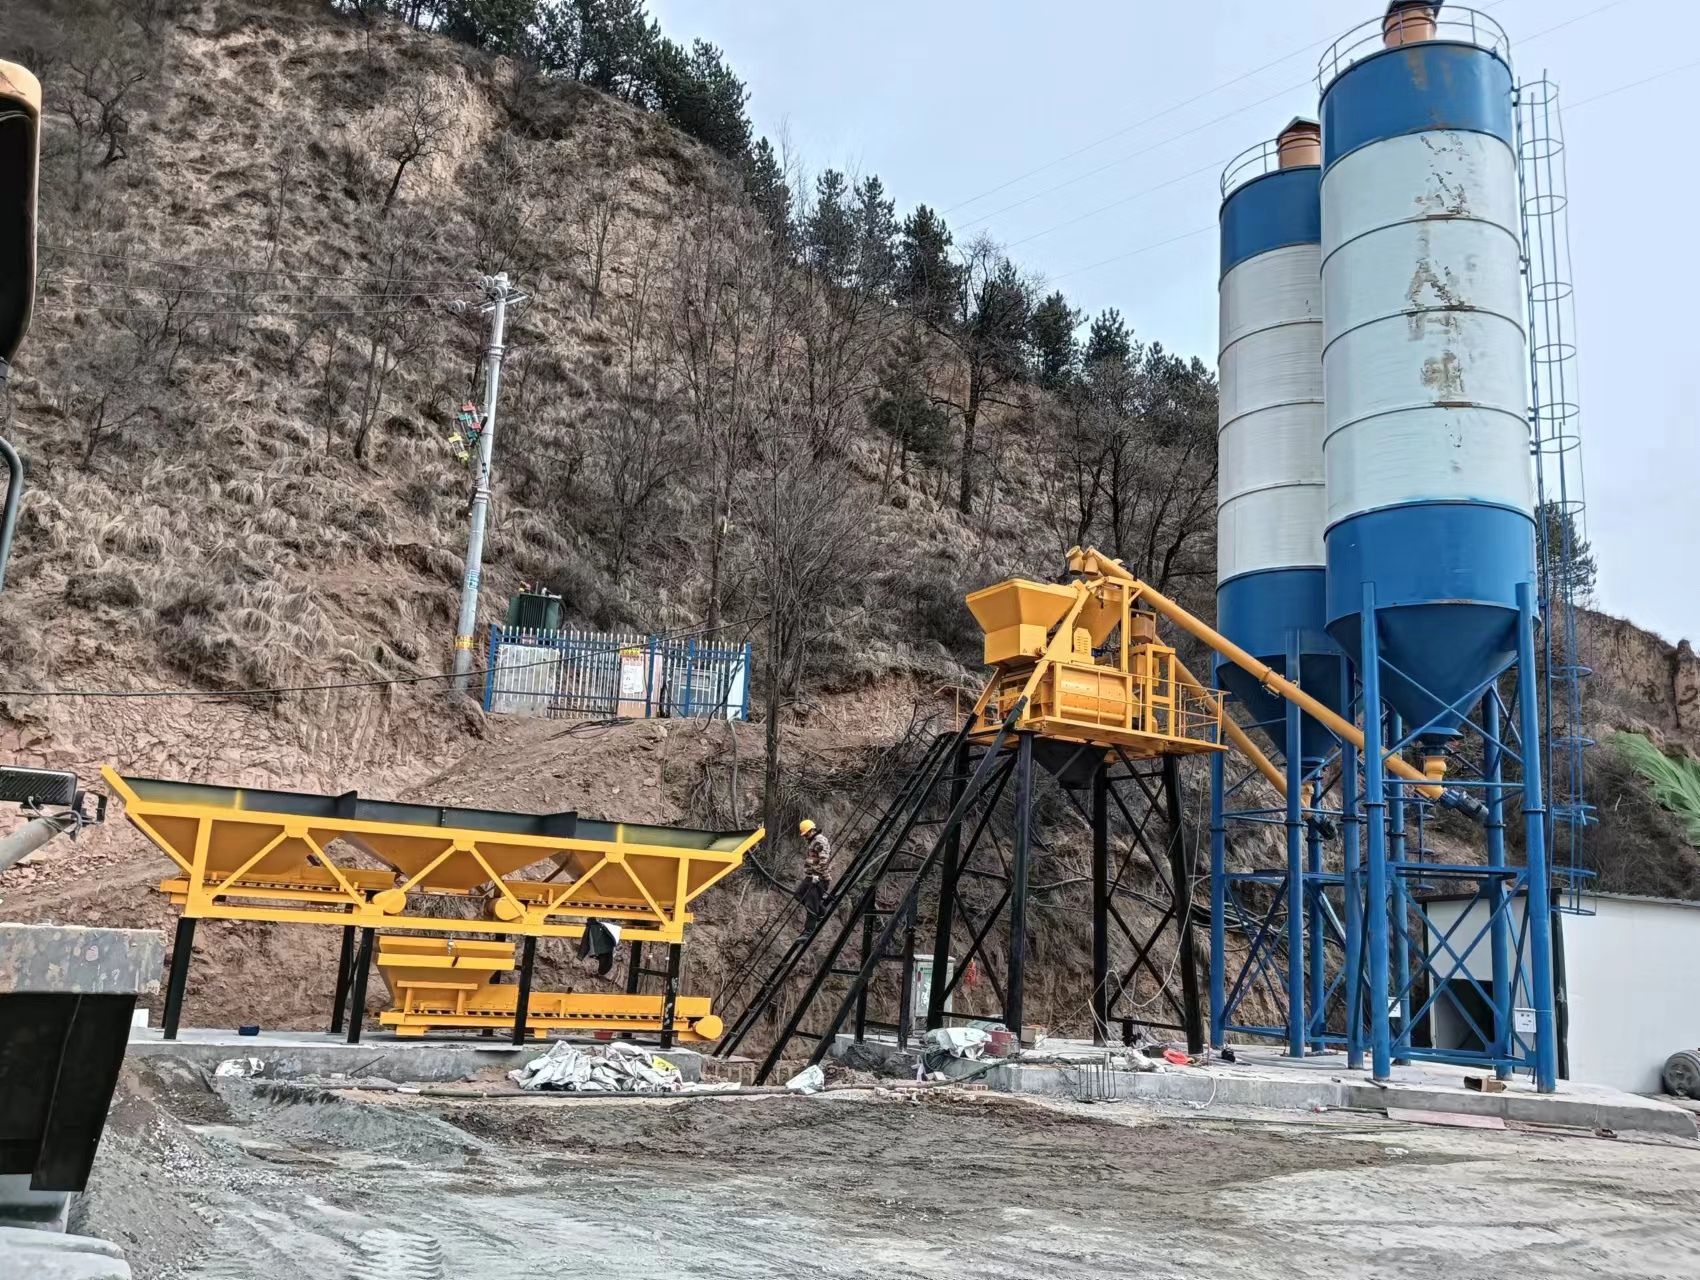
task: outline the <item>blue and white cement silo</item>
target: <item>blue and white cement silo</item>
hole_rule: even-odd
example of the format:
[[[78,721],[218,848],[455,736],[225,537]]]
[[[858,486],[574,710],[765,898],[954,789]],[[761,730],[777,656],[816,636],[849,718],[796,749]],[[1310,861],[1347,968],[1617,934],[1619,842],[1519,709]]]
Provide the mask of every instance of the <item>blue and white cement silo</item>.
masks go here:
[[[1255,147],[1231,163],[1223,177],[1220,277],[1218,568],[1217,626],[1227,638],[1289,678],[1332,709],[1342,706],[1342,658],[1326,631],[1324,525],[1321,239],[1320,216],[1321,135],[1318,122],[1297,118],[1272,142]],[[1292,1054],[1302,1056],[1324,999],[1319,884],[1322,859],[1320,829],[1311,822],[1308,871],[1303,808],[1310,774],[1320,769],[1335,743],[1325,727],[1270,692],[1242,667],[1218,658],[1217,684],[1237,698],[1285,759],[1287,863],[1282,888],[1286,945],[1286,1020],[1282,1032]],[[1220,946],[1212,959],[1213,1035],[1219,1043],[1226,1024]],[[1213,843],[1213,922],[1222,922],[1228,874]],[[1223,786],[1219,760],[1212,769],[1212,829],[1220,826]]]
[[[1519,585],[1534,578],[1534,537],[1520,200],[1512,80],[1502,35],[1486,20],[1435,26],[1431,6],[1406,5],[1389,12],[1386,43],[1324,82],[1321,199],[1329,632],[1350,655],[1360,656],[1365,584],[1373,584],[1381,654],[1387,666],[1380,693],[1411,727],[1424,726],[1430,742],[1443,742],[1486,683],[1516,659]]]
[[[1409,870],[1386,852],[1383,703],[1422,745],[1431,777],[1446,770],[1444,751],[1503,672],[1517,664],[1522,742],[1529,744],[1521,786],[1527,867],[1507,869],[1497,831],[1490,829],[1488,870],[1475,875],[1495,905],[1495,1009],[1480,1057],[1503,1072],[1527,1060],[1542,1090],[1553,1087],[1556,1060],[1548,912],[1529,912],[1527,1009],[1513,1009],[1514,970],[1503,942],[1511,898],[1547,904],[1534,643],[1537,600],[1522,225],[1513,78],[1507,42],[1497,24],[1472,10],[1415,0],[1395,0],[1382,20],[1337,44],[1323,62],[1321,207],[1328,631],[1358,666],[1362,689],[1370,1016],[1377,1077],[1389,1071],[1388,940],[1403,949],[1410,925],[1403,890]],[[1502,745],[1497,724],[1482,732],[1496,761]],[[1491,801],[1505,790],[1490,779],[1482,784]],[[1401,1051],[1410,1051],[1409,1027],[1401,1029]]]
[[[1218,548],[1218,630],[1331,706],[1339,705],[1339,652],[1326,633],[1324,552],[1323,399],[1319,125],[1302,119],[1293,121],[1274,143],[1263,144],[1236,160],[1224,174],[1221,212]],[[1218,658],[1217,677],[1284,751],[1285,704],[1235,664]],[[1302,725],[1303,758],[1320,762],[1333,739],[1307,716]],[[1288,670],[1289,649],[1296,641],[1301,671]]]

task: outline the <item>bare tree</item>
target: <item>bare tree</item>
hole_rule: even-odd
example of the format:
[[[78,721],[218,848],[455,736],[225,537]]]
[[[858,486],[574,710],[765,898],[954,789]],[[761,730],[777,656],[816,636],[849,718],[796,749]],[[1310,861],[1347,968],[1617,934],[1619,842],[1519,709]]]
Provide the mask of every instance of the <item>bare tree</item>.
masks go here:
[[[706,477],[708,578],[705,620],[710,630],[720,627],[727,580],[727,547],[736,482],[755,434],[756,415],[763,409],[764,385],[775,378],[787,334],[774,294],[782,267],[767,239],[747,224],[740,209],[709,193],[683,219],[674,268],[677,294],[666,320],[667,359],[682,391],[697,468]]]
[[[968,247],[960,274],[954,315],[936,328],[956,349],[963,363],[964,380],[937,398],[957,411],[961,424],[961,448],[958,476],[958,510],[971,515],[976,491],[977,435],[983,410],[990,405],[1012,405],[1011,389],[1024,376],[1035,289],[1033,282],[1020,273],[995,242],[983,234]]]
[[[782,418],[765,418],[739,489],[738,511],[750,534],[751,575],[762,610],[762,676],[766,745],[763,797],[764,819],[776,820],[781,774],[780,730],[783,711],[796,700],[811,663],[819,657],[825,642],[857,605],[872,567],[872,533],[854,484],[835,459],[824,457],[809,446],[806,427],[800,430]]]
[[[419,348],[427,335],[429,310],[421,305],[412,284],[420,262],[434,238],[433,228],[424,215],[407,215],[385,226],[378,236],[374,269],[364,283],[361,319],[365,327],[366,354],[356,415],[352,452],[356,460],[366,460],[371,433],[379,418],[387,385],[396,368]]]
[[[57,93],[50,95],[48,106],[57,108],[71,127],[73,167],[72,209],[81,210],[91,170],[102,172],[129,155],[131,131],[131,100],[136,89],[149,77],[143,44],[116,9],[105,10],[94,8],[83,19],[67,29]]]
[[[504,271],[514,276],[530,275],[538,263],[533,226],[536,211],[533,196],[531,173],[523,152],[509,133],[499,134],[473,168],[466,185],[470,195],[467,207],[473,234],[474,258],[480,270],[491,275]]]
[[[429,80],[418,80],[412,84],[386,114],[383,124],[382,154],[396,167],[380,212],[387,214],[398,195],[406,172],[409,167],[430,157],[438,148],[449,124],[449,108],[443,94]]]
[[[612,530],[611,572],[617,580],[623,572],[638,533],[649,526],[656,501],[682,469],[686,452],[677,436],[672,407],[664,401],[660,388],[661,370],[650,355],[660,291],[659,255],[653,240],[636,255],[622,300],[621,323],[624,351],[622,379],[612,403],[601,407],[593,425],[611,502]]]
[[[573,256],[580,262],[585,275],[588,317],[598,317],[615,240],[614,233],[622,209],[630,159],[629,149],[615,146],[601,159],[593,176],[579,187],[566,212]]]

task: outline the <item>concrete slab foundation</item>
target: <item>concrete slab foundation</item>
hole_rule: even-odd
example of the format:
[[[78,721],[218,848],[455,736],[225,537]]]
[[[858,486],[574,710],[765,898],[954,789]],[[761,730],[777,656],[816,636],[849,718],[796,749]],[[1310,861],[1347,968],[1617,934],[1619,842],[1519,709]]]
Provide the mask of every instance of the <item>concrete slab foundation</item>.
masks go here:
[[[948,1059],[939,1068],[950,1079],[975,1079],[1000,1092],[1090,1100],[1135,1099],[1181,1103],[1201,1109],[1217,1104],[1303,1111],[1342,1108],[1384,1111],[1387,1107],[1493,1117],[1526,1124],[1577,1129],[1652,1132],[1692,1140],[1700,1136],[1694,1113],[1670,1102],[1577,1082],[1562,1082],[1557,1094],[1538,1095],[1528,1080],[1511,1080],[1503,1093],[1478,1093],[1464,1088],[1465,1069],[1430,1064],[1395,1067],[1392,1081],[1376,1083],[1364,1072],[1346,1070],[1344,1054],[1328,1054],[1296,1061],[1263,1047],[1235,1046],[1236,1063],[1213,1061],[1184,1067],[1150,1061],[1148,1070],[1126,1069],[1132,1050],[1098,1048],[1084,1042],[1051,1041],[1042,1049],[1025,1051],[1019,1060],[995,1062]],[[911,1079],[921,1059],[919,1049],[897,1050],[895,1043],[869,1040],[857,1045],[844,1035],[834,1045],[833,1056],[847,1065]]]
[[[129,1045],[130,1057],[169,1056],[211,1071],[227,1059],[259,1059],[258,1077],[270,1079],[334,1078],[341,1077],[409,1083],[438,1083],[462,1080],[493,1067],[505,1072],[547,1051],[555,1041],[537,1041],[519,1048],[505,1039],[447,1036],[403,1039],[380,1033],[367,1033],[360,1044],[351,1045],[341,1036],[313,1032],[267,1031],[250,1038],[230,1031],[182,1028],[176,1040],[166,1041],[158,1028],[134,1028]],[[698,1051],[675,1047],[664,1054],[689,1082],[702,1079],[702,1056]],[[588,1048],[603,1042],[574,1038],[570,1041]]]

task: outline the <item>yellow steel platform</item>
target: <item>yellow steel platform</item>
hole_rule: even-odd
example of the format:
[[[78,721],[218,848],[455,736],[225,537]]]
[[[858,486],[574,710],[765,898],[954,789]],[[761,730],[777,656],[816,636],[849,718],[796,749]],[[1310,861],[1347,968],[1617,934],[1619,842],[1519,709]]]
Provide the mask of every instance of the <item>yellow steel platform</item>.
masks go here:
[[[377,965],[390,991],[394,1007],[380,1014],[380,1023],[402,1037],[419,1037],[433,1030],[508,1030],[514,1027],[519,986],[495,982],[498,975],[516,969],[512,943],[461,939],[379,935]],[[664,997],[660,995],[531,991],[528,1002],[527,1027],[531,1034],[601,1031],[660,1033],[664,1028]],[[722,1033],[721,1019],[711,1013],[709,997],[677,996],[674,1005],[674,1035],[685,1041],[715,1040]]]
[[[190,917],[415,929],[437,933],[479,932],[546,937],[579,937],[588,919],[617,921],[630,941],[682,942],[690,902],[733,870],[766,833],[760,829],[726,833],[585,819],[574,813],[542,815],[366,800],[351,792],[335,796],[176,782],[120,775],[108,766],[102,775],[124,803],[126,818],[161,849],[179,870],[159,886]],[[454,916],[442,914],[443,899],[463,900]]]

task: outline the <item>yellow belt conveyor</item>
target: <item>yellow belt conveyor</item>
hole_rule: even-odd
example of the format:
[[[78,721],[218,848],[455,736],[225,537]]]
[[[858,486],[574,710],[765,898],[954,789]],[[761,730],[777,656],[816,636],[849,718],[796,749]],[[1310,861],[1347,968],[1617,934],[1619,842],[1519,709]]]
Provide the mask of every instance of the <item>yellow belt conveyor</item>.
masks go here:
[[[392,1008],[380,1014],[380,1022],[402,1036],[422,1036],[429,1030],[504,1029],[514,1026],[519,986],[497,983],[498,975],[515,971],[514,949],[510,943],[448,938],[384,936],[378,938],[377,966],[391,992]],[[527,1027],[532,1034],[613,1030],[659,1033],[664,1029],[665,995],[533,991],[528,998]],[[673,1030],[685,1042],[718,1039],[722,1029],[721,1019],[711,1013],[709,997],[676,997]]]

